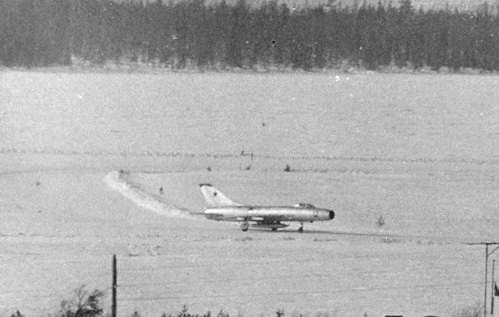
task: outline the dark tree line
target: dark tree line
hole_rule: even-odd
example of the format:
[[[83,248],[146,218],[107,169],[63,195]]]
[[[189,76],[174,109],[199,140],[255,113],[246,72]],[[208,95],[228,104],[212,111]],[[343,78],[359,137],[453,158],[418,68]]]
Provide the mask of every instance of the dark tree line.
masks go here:
[[[140,61],[175,68],[196,67],[202,69],[234,67],[248,68],[277,66],[308,70],[338,67],[341,63],[374,70],[389,65],[417,68],[428,67],[437,70],[445,66],[457,71],[464,67],[490,71],[499,70],[499,18],[486,3],[474,12],[460,12],[456,10],[415,10],[409,0],[401,0],[397,6],[367,5],[356,7],[307,7],[296,9],[272,1],[255,7],[242,0],[231,6],[224,1],[209,5],[202,0],[163,3],[159,0],[155,2],[99,0],[0,0],[0,64],[7,66],[22,66],[27,67],[70,64],[76,59],[95,63]]]

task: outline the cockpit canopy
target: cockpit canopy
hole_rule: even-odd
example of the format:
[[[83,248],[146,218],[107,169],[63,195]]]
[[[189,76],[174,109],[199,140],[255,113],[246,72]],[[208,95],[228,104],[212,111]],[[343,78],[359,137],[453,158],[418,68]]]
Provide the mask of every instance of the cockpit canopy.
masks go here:
[[[316,207],[311,204],[305,203],[299,203],[295,205],[295,207],[304,208],[315,209]]]

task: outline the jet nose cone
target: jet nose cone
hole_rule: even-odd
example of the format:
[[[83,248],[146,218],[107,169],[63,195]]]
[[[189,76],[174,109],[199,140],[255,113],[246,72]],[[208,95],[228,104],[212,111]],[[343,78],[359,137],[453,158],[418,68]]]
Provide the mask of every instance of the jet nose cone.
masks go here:
[[[335,215],[334,211],[330,210],[329,213],[329,219],[334,219]]]

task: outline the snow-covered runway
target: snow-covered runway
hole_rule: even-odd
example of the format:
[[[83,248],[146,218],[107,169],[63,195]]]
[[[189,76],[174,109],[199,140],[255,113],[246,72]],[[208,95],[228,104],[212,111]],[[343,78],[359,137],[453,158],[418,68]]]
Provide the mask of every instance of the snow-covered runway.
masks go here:
[[[0,95],[10,96],[0,100],[0,198],[0,315],[8,315],[17,309],[31,317],[57,311],[60,301],[71,297],[72,290],[83,284],[105,290],[111,286],[111,255],[117,254],[119,267],[118,315],[128,316],[136,310],[146,317],[177,312],[185,303],[195,313],[227,311],[232,315],[271,316],[282,307],[288,315],[311,315],[327,311],[331,315],[352,316],[396,314],[412,317],[428,315],[446,316],[483,298],[483,249],[463,243],[497,239],[498,173],[499,93],[497,76],[473,76],[388,74],[180,74],[60,73],[0,70]],[[253,230],[243,233],[231,224],[209,221],[194,214],[203,212],[204,203],[197,184],[208,181],[233,199],[250,204],[289,204],[304,202],[336,210],[334,221],[304,225],[306,232]],[[108,296],[104,308],[110,310]],[[283,172],[287,164],[292,172]]]

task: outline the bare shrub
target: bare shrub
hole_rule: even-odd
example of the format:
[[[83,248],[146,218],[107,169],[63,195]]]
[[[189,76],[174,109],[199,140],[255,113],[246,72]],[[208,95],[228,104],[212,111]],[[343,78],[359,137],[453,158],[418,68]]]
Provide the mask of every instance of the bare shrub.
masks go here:
[[[217,315],[217,317],[230,317],[228,313],[227,313],[222,310],[221,309]]]
[[[101,303],[105,294],[104,292],[96,289],[90,292],[87,290],[85,285],[83,285],[74,290],[73,298],[70,300],[65,300],[61,301],[61,305],[60,314],[61,317],[94,317],[103,315],[103,310],[101,306]]]

